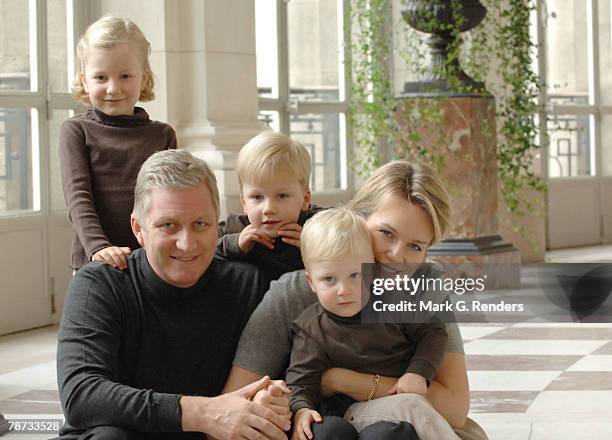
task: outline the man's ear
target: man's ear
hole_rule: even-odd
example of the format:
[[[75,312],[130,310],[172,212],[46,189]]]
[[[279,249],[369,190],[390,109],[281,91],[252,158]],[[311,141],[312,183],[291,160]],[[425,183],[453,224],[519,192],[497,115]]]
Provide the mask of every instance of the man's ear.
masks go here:
[[[144,240],[142,232],[142,228],[138,221],[133,213],[132,213],[130,218],[130,222],[133,233],[141,247],[144,247]]]
[[[303,204],[301,208],[301,211],[307,211],[309,207],[311,199],[311,192],[309,191],[307,191],[304,196],[304,200]]]
[[[312,279],[310,273],[307,271],[305,271],[305,276],[308,284],[310,288],[313,292],[315,292],[315,288],[314,290]]]

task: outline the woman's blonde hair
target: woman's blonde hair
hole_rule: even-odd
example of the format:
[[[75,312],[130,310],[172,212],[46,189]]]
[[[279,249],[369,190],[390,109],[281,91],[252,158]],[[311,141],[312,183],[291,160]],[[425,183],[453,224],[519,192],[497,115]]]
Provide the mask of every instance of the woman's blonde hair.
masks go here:
[[[254,137],[245,144],[240,151],[237,160],[237,168],[241,189],[245,182],[252,183],[260,181],[283,172],[297,179],[305,192],[309,192],[309,185],[311,170],[311,158],[309,152],[302,143],[282,133],[267,130]]]
[[[364,219],[347,207],[338,207],[320,211],[306,222],[300,235],[300,247],[303,260],[307,270],[310,262],[321,261],[337,261],[351,255],[373,260],[373,255],[371,237]]]
[[[434,229],[434,236],[430,244],[440,241],[449,225],[450,219],[450,207],[448,194],[444,185],[440,179],[431,168],[423,164],[414,164],[404,160],[396,160],[379,167],[366,181],[357,192],[349,205],[353,210],[366,219],[382,205],[388,197],[393,196],[403,198],[423,208],[429,215],[432,221]]]
[[[110,49],[122,44],[128,44],[136,53],[145,74],[146,79],[138,101],[149,101],[154,99],[154,80],[149,61],[150,45],[146,38],[138,26],[130,20],[110,15],[106,15],[90,25],[77,44],[77,71],[73,83],[72,94],[78,100],[87,104],[91,104],[89,97],[84,87],[82,79],[88,54],[90,48]]]

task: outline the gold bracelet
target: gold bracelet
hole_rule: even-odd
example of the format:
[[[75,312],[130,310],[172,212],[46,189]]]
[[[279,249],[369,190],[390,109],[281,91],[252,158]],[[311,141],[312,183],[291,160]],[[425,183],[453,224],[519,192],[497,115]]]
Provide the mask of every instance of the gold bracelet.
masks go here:
[[[367,399],[368,401],[372,400],[375,394],[380,381],[380,375],[378,374],[376,374],[374,378],[374,383],[372,388],[369,394]]]

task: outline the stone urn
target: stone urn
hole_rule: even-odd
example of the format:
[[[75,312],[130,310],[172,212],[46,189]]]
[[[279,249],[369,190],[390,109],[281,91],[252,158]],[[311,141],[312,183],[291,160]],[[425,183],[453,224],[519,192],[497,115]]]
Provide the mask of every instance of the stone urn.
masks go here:
[[[455,43],[458,32],[464,32],[475,28],[485,17],[487,10],[478,0],[404,0],[402,14],[405,21],[413,28],[432,35],[427,39],[432,61],[422,79],[416,82],[407,82],[404,86],[404,93],[408,95],[421,96],[469,96],[486,94],[484,84],[476,81],[469,77],[462,69],[456,56],[449,60],[449,52]],[[449,76],[454,79],[449,83]]]

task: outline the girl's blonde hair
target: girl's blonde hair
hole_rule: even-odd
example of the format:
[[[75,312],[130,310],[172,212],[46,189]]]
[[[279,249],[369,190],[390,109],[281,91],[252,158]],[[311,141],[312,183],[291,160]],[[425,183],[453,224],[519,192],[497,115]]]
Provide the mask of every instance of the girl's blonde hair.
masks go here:
[[[72,93],[76,99],[87,104],[91,104],[88,95],[85,91],[81,76],[84,72],[84,67],[87,61],[88,49],[93,48],[110,49],[122,44],[128,44],[136,53],[145,74],[146,81],[140,94],[139,101],[149,101],[154,99],[154,80],[149,61],[150,45],[146,38],[138,26],[130,20],[110,15],[106,15],[90,25],[79,41],[77,47],[77,70],[73,84]]]
[[[434,228],[434,236],[430,245],[440,241],[449,225],[450,219],[450,207],[448,194],[443,183],[431,168],[423,164],[413,164],[405,160],[396,160],[383,165],[374,172],[359,189],[349,205],[355,211],[366,219],[382,205],[388,197],[393,196],[403,198],[421,207],[430,215]]]
[[[311,262],[330,261],[337,261],[352,255],[374,260],[371,237],[364,219],[347,207],[338,207],[320,211],[306,222],[300,236],[300,246],[302,258],[307,270]]]

